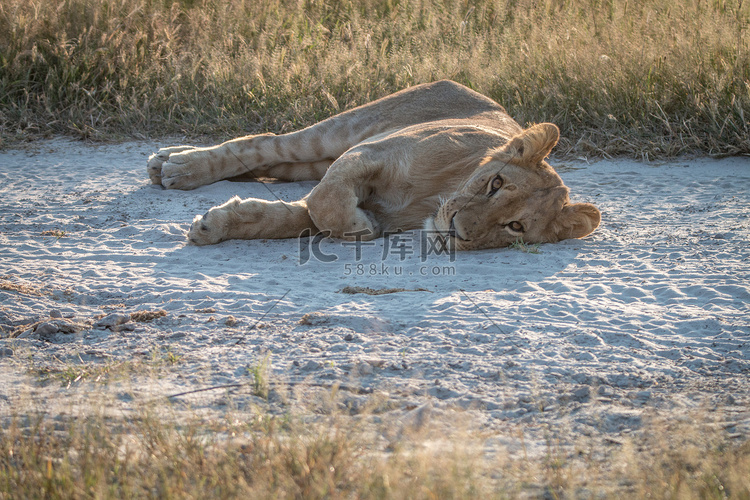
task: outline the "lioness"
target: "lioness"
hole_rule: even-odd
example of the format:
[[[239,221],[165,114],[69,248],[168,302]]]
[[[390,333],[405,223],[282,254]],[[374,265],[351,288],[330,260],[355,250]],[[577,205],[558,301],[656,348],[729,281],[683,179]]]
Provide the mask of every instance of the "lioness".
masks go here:
[[[191,189],[244,173],[290,181],[321,180],[304,199],[292,202],[234,198],[200,216],[196,216],[188,233],[188,242],[198,245],[214,244],[227,239],[293,238],[308,230],[347,240],[370,240],[386,233],[423,227],[436,233],[446,247],[461,250],[506,247],[521,238],[528,243],[556,242],[568,238],[580,238],[592,232],[600,223],[600,211],[589,203],[570,203],[568,189],[545,159],[560,138],[557,126],[545,122],[524,130],[496,102],[453,81],[440,82],[416,86],[342,113],[299,131],[277,136],[273,134],[246,136],[209,148],[182,146],[162,148],[148,159],[148,171],[152,182],[170,189]]]

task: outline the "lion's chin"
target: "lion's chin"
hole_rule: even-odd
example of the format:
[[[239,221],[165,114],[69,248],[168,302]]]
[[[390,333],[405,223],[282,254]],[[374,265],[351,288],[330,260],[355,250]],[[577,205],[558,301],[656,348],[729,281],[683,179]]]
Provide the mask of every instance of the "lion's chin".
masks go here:
[[[435,216],[426,219],[423,225],[423,229],[428,235],[432,235],[436,236],[439,240],[441,247],[441,251],[447,251],[455,244],[453,240],[447,232],[444,232],[438,229],[435,223]]]
[[[439,232],[436,228],[435,223],[434,216],[432,216],[427,218],[424,222],[423,226],[423,230],[429,232]]]

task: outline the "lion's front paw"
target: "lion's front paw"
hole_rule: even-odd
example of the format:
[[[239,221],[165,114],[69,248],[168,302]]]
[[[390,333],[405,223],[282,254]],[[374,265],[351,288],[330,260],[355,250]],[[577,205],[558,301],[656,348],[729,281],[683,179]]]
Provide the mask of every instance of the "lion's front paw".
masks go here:
[[[230,216],[229,212],[221,207],[214,207],[205,214],[203,216],[199,215],[195,217],[187,236],[189,243],[200,246],[214,244],[218,243],[229,238],[228,237],[229,220]]]
[[[148,160],[147,169],[148,174],[152,183],[158,185],[162,184],[162,170],[163,164],[169,160],[171,154],[185,151],[195,149],[193,146],[174,146],[159,149],[159,151],[151,155]]]

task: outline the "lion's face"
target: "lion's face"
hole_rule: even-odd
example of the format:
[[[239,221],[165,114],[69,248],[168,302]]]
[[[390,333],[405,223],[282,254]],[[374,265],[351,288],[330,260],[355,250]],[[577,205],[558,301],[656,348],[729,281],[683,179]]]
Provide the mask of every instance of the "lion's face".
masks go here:
[[[570,204],[569,191],[557,174],[544,160],[559,138],[559,130],[553,124],[540,124],[527,129],[483,160],[479,167],[464,185],[440,206],[436,214],[425,222],[425,229],[439,232],[447,247],[463,250],[504,247],[512,244],[520,238],[526,243],[545,243],[586,236],[598,226],[601,217],[598,208],[586,203]]]

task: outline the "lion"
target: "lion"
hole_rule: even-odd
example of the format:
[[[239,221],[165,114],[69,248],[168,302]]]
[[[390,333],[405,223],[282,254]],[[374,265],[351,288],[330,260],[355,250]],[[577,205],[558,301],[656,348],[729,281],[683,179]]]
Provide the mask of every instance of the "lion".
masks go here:
[[[176,146],[161,149],[148,159],[148,172],[152,182],[168,189],[190,189],[243,174],[289,181],[314,180],[320,181],[303,199],[293,202],[234,198],[195,217],[187,234],[189,244],[208,245],[231,239],[295,238],[303,234],[319,234],[350,241],[367,241],[387,234],[422,228],[435,234],[446,249],[469,250],[506,247],[522,239],[526,243],[551,243],[570,238],[584,238],[600,225],[601,212],[590,203],[570,203],[569,190],[555,171],[545,160],[561,136],[557,125],[542,122],[524,130],[497,102],[453,81],[441,81],[412,87],[341,113],[302,130],[281,135],[267,134],[246,136],[211,147]]]

